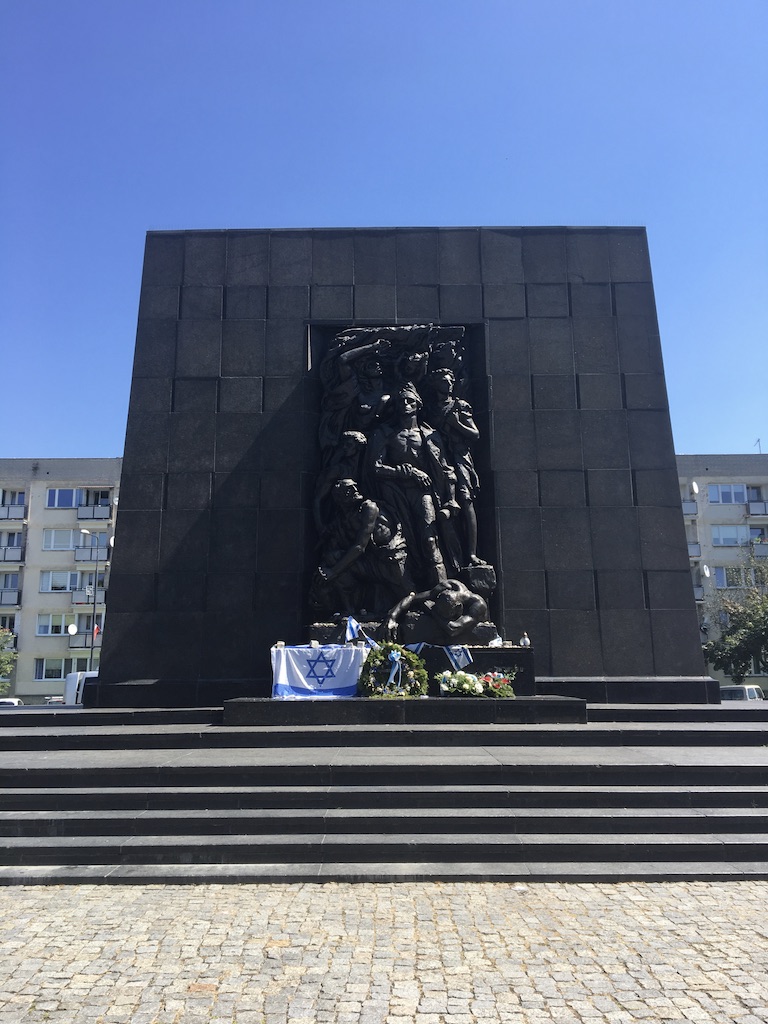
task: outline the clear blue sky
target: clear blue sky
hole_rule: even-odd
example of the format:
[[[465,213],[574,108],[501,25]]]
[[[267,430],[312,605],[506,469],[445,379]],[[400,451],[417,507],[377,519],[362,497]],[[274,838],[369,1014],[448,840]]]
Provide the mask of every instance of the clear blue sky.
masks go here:
[[[764,0],[160,0],[2,0],[0,7],[0,132],[0,333],[4,370],[0,456],[114,456],[122,453],[145,231],[149,229],[422,225],[646,225],[648,232],[677,452],[757,452],[756,439],[768,453],[766,368],[768,360],[768,10]]]

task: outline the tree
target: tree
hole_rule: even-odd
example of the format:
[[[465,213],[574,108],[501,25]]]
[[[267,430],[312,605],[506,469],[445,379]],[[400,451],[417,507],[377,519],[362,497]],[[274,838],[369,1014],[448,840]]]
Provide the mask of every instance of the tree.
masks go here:
[[[753,665],[762,673],[768,674],[768,596],[764,586],[756,585],[742,590],[735,597],[721,597],[719,602],[722,623],[721,636],[705,644],[703,649],[705,658],[717,669],[724,671],[736,683],[740,683],[752,669]]]
[[[16,652],[11,649],[13,638],[13,634],[8,629],[0,629],[0,695],[6,695],[10,688],[10,682],[3,678],[9,676],[12,670],[17,657]]]

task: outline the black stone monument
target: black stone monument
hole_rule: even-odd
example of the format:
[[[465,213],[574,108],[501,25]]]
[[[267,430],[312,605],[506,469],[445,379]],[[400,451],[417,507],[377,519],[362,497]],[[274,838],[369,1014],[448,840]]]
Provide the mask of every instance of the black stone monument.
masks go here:
[[[527,632],[534,646],[538,692],[602,699],[707,700],[704,669],[691,585],[645,231],[641,228],[406,228],[374,229],[150,232],[147,238],[118,518],[96,702],[105,706],[207,704],[270,693],[270,648],[275,642],[304,643],[322,613],[357,611],[363,601],[379,613],[404,593],[456,577],[476,593],[475,563],[496,578],[484,593],[489,619],[508,642]],[[376,562],[374,587],[364,588],[354,567],[338,575],[332,594],[326,576],[341,550],[328,541],[328,526],[352,481],[385,512],[397,495],[383,491],[388,439],[397,429],[408,386],[426,401],[412,430],[434,429],[446,401],[457,398],[469,409],[476,429],[468,448],[473,479],[454,450],[445,464],[454,491],[434,497],[459,540],[438,537],[446,573],[429,553],[430,537],[418,535],[423,554],[404,564],[394,552]],[[381,341],[379,382],[355,385],[354,405],[333,406],[340,353]],[[411,532],[423,531],[411,504],[388,519],[411,519]],[[343,434],[362,434],[363,442],[348,441],[345,460]],[[366,471],[359,448],[371,451]]]

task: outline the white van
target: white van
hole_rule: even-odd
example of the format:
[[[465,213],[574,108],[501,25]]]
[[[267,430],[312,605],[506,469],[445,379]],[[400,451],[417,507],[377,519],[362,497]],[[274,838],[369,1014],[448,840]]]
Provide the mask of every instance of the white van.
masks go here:
[[[63,703],[68,706],[75,705],[83,706],[83,692],[86,679],[94,678],[98,675],[98,671],[92,671],[82,672],[76,672],[68,673],[65,678],[64,697]]]
[[[754,685],[729,685],[720,687],[721,702],[729,701],[762,701],[766,699],[763,691],[760,686]]]
[[[7,707],[16,707],[23,706],[23,702],[20,698],[6,697],[0,697],[0,708]]]

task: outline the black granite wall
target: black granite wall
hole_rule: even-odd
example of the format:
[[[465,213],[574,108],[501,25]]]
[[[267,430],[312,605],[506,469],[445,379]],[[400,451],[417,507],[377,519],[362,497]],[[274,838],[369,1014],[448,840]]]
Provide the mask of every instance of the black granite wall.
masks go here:
[[[535,645],[537,674],[565,676],[703,675],[703,667],[688,564],[646,238],[643,229],[430,228],[426,229],[151,232],[147,240],[118,520],[100,682],[162,678],[170,702],[269,692],[269,647],[278,639],[301,643],[306,637],[305,594],[316,554],[310,507],[317,458],[318,352],[333,330],[353,324],[441,323],[467,325],[474,406],[486,440],[476,455],[483,483],[479,552],[500,571],[494,618],[509,640],[527,631]]]

